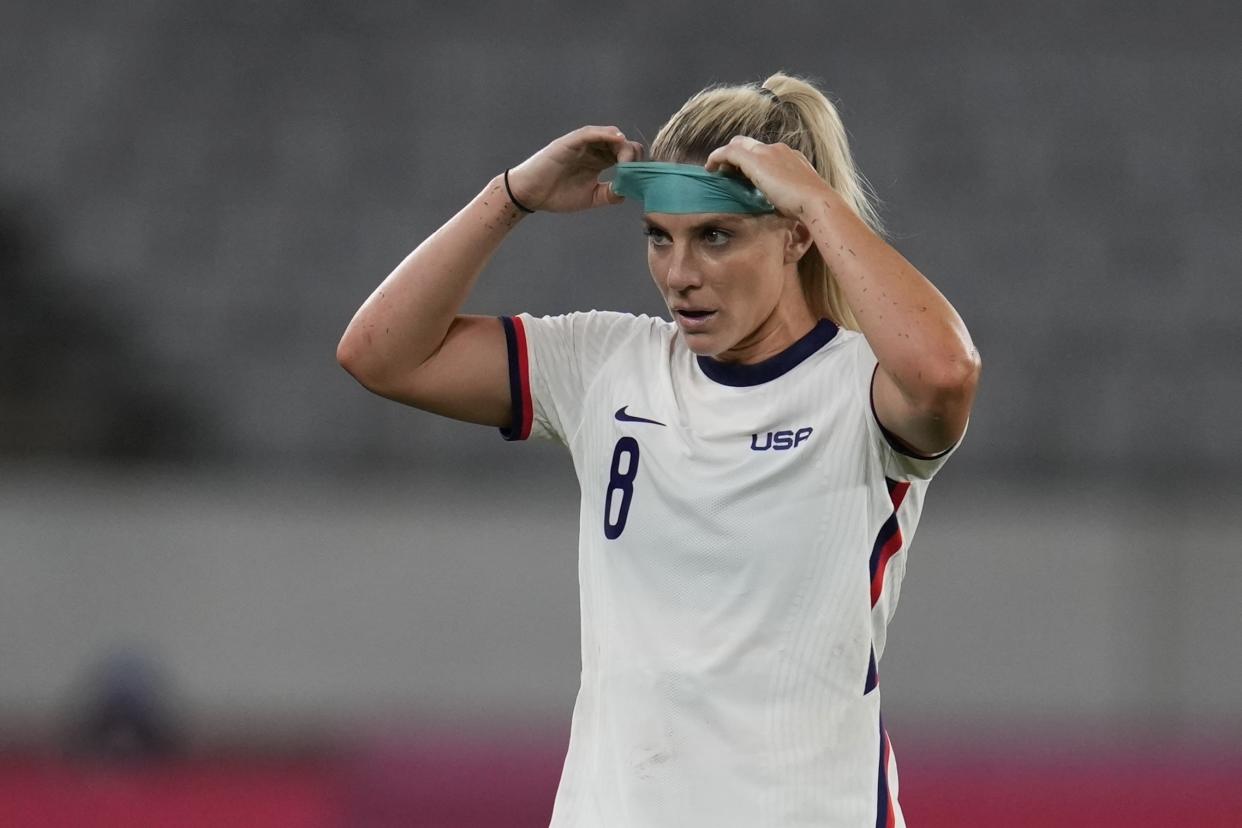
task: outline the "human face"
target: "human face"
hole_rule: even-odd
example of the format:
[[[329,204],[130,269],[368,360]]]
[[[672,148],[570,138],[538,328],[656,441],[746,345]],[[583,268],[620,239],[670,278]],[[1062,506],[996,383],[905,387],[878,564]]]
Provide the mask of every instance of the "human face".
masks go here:
[[[797,263],[811,243],[803,225],[774,215],[722,214],[648,214],[644,217],[649,269],[691,352],[727,361],[754,363],[777,354],[810,330],[815,323],[797,279]]]

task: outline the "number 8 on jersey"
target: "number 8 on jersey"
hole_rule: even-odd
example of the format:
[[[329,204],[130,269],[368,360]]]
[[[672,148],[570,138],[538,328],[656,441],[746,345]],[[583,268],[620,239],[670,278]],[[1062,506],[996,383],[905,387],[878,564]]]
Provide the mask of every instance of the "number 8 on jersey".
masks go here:
[[[640,453],[637,441],[632,436],[622,436],[615,446],[611,464],[609,485],[605,495],[604,512],[604,534],[607,539],[615,540],[623,533],[632,499],[634,481],[637,474]],[[626,468],[622,472],[623,462]]]

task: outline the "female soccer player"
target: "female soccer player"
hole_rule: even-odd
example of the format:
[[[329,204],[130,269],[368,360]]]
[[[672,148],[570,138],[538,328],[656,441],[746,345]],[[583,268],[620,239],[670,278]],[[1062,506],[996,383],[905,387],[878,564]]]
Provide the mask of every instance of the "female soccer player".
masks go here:
[[[571,737],[552,819],[553,826],[901,826],[895,763],[880,715],[877,669],[926,487],[965,432],[981,364],[963,322],[939,291],[882,238],[836,110],[820,91],[803,80],[777,73],[760,85],[709,88],[692,97],[659,132],[644,163],[644,148],[614,127],[588,126],[562,136],[492,183],[394,269],[356,314],[337,349],[340,363],[371,391],[437,414],[499,427],[507,439],[553,438],[570,449],[581,488],[580,553],[582,672]],[[568,212],[618,203],[626,197],[642,201],[649,267],[673,321],[609,312],[494,318],[457,315],[475,280],[499,245],[529,211]],[[604,184],[598,176],[616,164],[616,178]]]

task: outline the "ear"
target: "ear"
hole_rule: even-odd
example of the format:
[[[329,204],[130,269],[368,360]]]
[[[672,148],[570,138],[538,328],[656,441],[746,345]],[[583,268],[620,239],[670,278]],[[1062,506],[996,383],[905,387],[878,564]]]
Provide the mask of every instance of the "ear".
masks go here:
[[[801,221],[791,220],[787,232],[784,255],[784,264],[796,263],[801,260],[813,243],[813,239],[808,228]]]

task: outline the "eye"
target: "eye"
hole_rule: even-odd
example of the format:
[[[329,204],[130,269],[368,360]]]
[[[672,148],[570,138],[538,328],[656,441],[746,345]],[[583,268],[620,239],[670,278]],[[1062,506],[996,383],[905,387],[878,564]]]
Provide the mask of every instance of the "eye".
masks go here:
[[[731,236],[731,234],[719,228],[706,228],[702,234],[702,239],[710,246],[721,246],[727,243]]]
[[[647,225],[643,230],[643,235],[646,236],[650,244],[654,246],[662,246],[668,242],[668,236],[662,231],[656,228]]]

